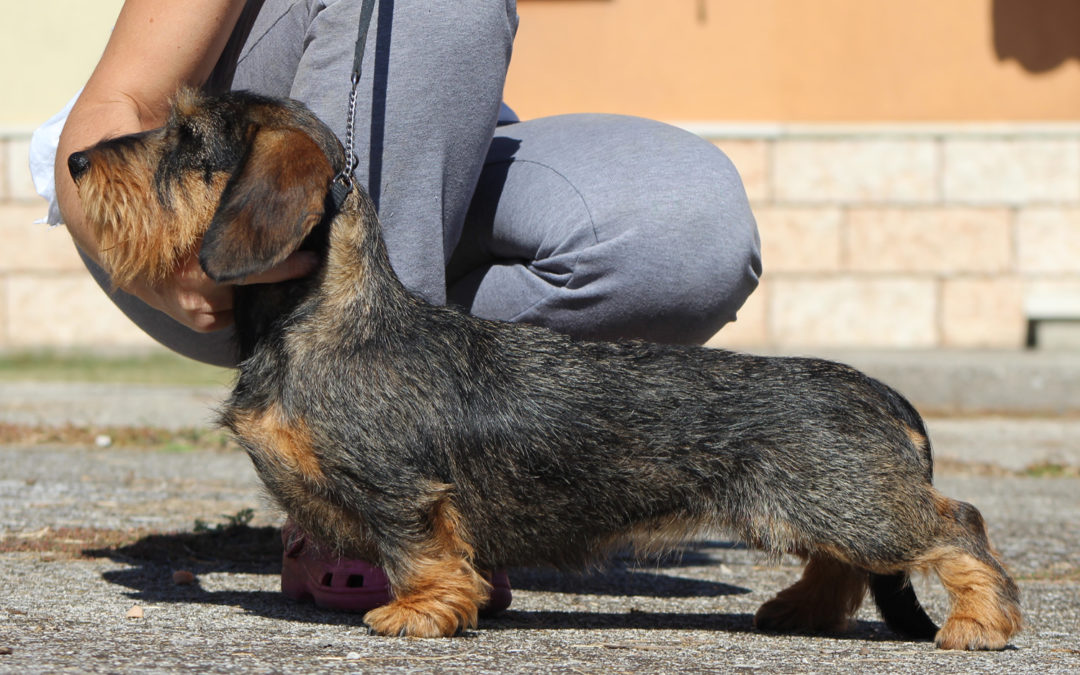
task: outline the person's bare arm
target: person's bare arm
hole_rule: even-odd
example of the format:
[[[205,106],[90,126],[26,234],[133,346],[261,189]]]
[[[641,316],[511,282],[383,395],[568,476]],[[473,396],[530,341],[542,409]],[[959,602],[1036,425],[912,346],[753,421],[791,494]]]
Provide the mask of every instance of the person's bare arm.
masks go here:
[[[105,51],[70,114],[59,142],[55,171],[58,200],[65,224],[76,244],[92,259],[99,260],[97,241],[85,224],[76,189],[67,168],[67,156],[103,139],[154,128],[165,122],[172,97],[180,85],[199,86],[208,78],[225,45],[244,4],[243,0],[126,0]],[[193,257],[180,266],[172,279],[155,286],[137,284],[123,289],[195,330],[206,331],[221,329],[232,322],[232,288],[218,285],[204,275]],[[272,282],[309,274],[317,263],[310,254],[297,254],[275,269],[247,282]]]

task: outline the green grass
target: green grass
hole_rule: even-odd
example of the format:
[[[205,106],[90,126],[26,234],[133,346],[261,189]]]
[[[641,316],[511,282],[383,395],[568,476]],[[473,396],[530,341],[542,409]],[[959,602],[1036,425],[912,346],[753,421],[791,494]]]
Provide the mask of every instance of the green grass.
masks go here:
[[[1079,474],[1077,468],[1050,462],[1046,462],[1029,466],[1022,473],[1022,475],[1035,478],[1058,478],[1075,477]]]
[[[52,427],[12,424],[0,422],[0,446],[7,445],[37,446],[46,445],[73,445],[90,447],[96,445],[98,438],[103,436],[109,438],[109,447],[141,448],[165,453],[180,454],[201,450],[232,450],[236,448],[225,430],[217,428],[204,428],[164,429],[141,426],[83,426],[65,425]]]
[[[69,382],[204,386],[227,385],[232,381],[233,371],[196,362],[167,351],[146,352],[130,355],[105,355],[89,353],[67,352],[26,351],[20,352],[0,353],[0,382]]]
[[[205,521],[200,519],[194,520],[194,533],[219,533],[233,531],[239,528],[246,528],[254,516],[254,510],[250,508],[245,508],[232,515],[223,513],[221,517],[225,519],[225,523],[219,523],[212,526]]]

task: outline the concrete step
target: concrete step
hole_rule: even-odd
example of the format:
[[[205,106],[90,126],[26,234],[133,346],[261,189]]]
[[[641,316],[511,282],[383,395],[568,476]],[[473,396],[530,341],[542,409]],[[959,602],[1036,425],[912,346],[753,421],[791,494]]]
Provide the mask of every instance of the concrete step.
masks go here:
[[[828,352],[812,354],[850,364],[885,382],[905,395],[925,416],[988,415],[1021,416],[1080,416],[1080,352],[1064,351],[858,351]]]

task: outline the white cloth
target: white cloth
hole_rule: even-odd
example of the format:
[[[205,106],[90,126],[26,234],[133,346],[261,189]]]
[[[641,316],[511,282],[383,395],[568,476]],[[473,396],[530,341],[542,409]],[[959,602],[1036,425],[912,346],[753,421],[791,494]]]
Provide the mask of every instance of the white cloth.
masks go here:
[[[54,169],[59,138],[71,110],[81,91],[79,91],[63,109],[34,131],[31,140],[29,154],[29,162],[32,179],[36,190],[48,203],[47,217],[36,222],[43,222],[53,225],[61,224],[62,220],[57,199],[54,174]]]

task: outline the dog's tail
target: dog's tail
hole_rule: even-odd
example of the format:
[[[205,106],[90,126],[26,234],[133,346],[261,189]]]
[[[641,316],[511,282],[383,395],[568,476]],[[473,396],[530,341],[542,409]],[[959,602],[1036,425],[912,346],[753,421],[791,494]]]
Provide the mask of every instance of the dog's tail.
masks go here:
[[[909,576],[905,571],[888,575],[870,574],[870,591],[876,605],[887,626],[899,635],[912,640],[933,640],[939,628],[926,613],[920,603],[910,582]]]

